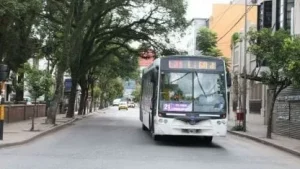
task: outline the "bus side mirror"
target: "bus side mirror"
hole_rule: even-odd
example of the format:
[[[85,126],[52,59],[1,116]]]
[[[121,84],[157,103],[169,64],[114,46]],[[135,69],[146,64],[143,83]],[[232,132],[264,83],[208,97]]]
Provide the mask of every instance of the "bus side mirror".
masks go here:
[[[151,81],[152,83],[156,83],[158,79],[158,70],[156,69],[155,68],[151,75]]]
[[[231,78],[231,74],[229,73],[227,73],[226,78],[227,82],[227,86],[228,88],[231,87],[232,84],[230,83],[232,83]]]

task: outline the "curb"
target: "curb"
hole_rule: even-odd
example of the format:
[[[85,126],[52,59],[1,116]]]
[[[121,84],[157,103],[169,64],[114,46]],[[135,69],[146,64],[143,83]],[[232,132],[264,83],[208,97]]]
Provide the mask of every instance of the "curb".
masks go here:
[[[93,113],[95,112],[91,113],[84,117],[80,118],[77,117],[65,123],[54,127],[48,130],[44,131],[39,134],[32,137],[28,139],[16,142],[10,143],[8,143],[0,145],[0,149],[3,148],[10,147],[14,146],[21,145],[31,142],[37,139],[47,135],[63,129],[68,126],[72,124],[72,123],[77,121],[80,120],[84,119],[95,114]]]
[[[300,157],[300,152],[296,151],[293,150],[277,144],[269,142],[265,140],[249,135],[233,131],[227,131],[231,134],[242,137],[252,140],[256,142],[261,143],[265,145],[267,145],[275,148],[286,152]]]

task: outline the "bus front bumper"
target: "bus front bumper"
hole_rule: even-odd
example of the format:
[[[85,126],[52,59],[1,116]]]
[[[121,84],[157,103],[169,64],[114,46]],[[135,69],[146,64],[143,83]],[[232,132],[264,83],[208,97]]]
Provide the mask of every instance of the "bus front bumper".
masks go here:
[[[227,120],[225,119],[208,120],[202,121],[194,125],[189,124],[181,121],[179,120],[167,118],[160,118],[156,120],[155,121],[155,135],[162,135],[193,136],[218,136],[222,137],[226,136],[227,132]]]

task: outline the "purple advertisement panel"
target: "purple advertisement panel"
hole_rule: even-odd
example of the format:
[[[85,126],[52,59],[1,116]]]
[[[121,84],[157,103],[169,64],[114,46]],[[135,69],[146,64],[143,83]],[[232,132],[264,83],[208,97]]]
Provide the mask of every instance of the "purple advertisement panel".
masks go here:
[[[178,111],[187,112],[192,111],[192,103],[164,103],[163,106],[163,111]]]

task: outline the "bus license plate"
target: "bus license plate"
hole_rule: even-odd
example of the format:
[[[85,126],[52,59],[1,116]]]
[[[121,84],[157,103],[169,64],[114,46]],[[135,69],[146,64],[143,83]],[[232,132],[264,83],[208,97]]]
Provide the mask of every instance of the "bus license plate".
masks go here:
[[[195,129],[189,129],[188,132],[191,133],[197,133],[197,130]]]

